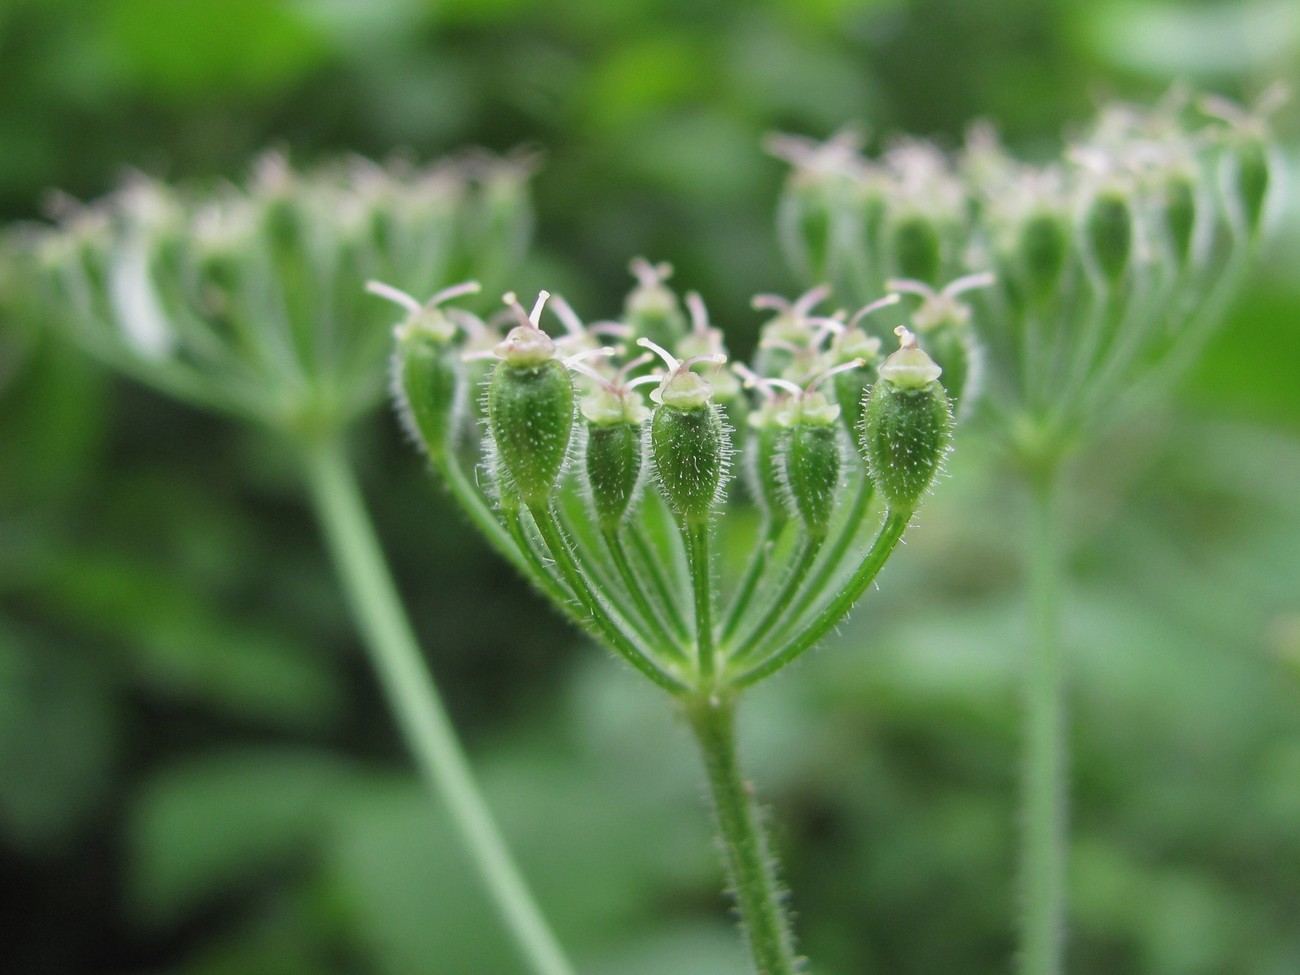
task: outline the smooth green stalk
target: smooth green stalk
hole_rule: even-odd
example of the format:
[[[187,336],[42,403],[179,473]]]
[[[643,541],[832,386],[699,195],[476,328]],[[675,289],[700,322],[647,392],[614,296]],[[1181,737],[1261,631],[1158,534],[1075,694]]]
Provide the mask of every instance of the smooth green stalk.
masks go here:
[[[778,592],[771,602],[767,611],[757,625],[745,635],[743,643],[734,654],[733,660],[739,664],[753,659],[769,635],[780,622],[800,591],[801,587],[825,541],[825,534],[816,534],[802,539],[799,551]]]
[[[833,599],[819,610],[814,618],[801,628],[799,637],[779,651],[741,674],[729,683],[735,689],[747,687],[780,670],[817,644],[848,612],[876,577],[898,543],[906,528],[912,512],[889,512],[866,557],[851,578]]]
[[[593,619],[599,630],[611,646],[633,666],[655,683],[672,693],[679,694],[687,690],[686,685],[645,653],[627,637],[620,623],[612,617],[590,584],[573,555],[551,509],[547,505],[537,504],[529,509],[544,543],[566,583]]]
[[[1029,578],[1032,641],[1024,667],[1024,762],[1022,788],[1021,885],[1019,971],[1024,975],[1060,975],[1064,967],[1067,857],[1066,836],[1067,805],[1064,774],[1066,754],[1063,675],[1060,628],[1060,567],[1055,478],[1046,474],[1031,483]]]
[[[668,630],[662,618],[650,604],[643,587],[629,560],[617,529],[611,529],[603,532],[608,549],[626,588],[651,637],[658,646],[684,662],[686,658],[677,640]]]
[[[700,748],[724,850],[728,873],[742,927],[757,975],[793,975],[798,969],[793,948],[793,938],[777,881],[774,860],[769,849],[752,793],[740,770],[736,751],[734,701],[705,695],[691,700],[687,712],[691,727]]]
[[[709,556],[709,527],[707,521],[687,517],[683,529],[687,543],[688,557],[694,600],[698,674],[701,687],[708,688],[713,681],[715,669],[712,612],[712,583]]]
[[[573,971],[527,887],[476,784],[398,598],[353,474],[339,442],[328,440],[308,446],[305,455],[307,481],[321,527],[384,692],[427,785],[445,800],[454,826],[478,870],[488,893],[534,975],[572,975]]]

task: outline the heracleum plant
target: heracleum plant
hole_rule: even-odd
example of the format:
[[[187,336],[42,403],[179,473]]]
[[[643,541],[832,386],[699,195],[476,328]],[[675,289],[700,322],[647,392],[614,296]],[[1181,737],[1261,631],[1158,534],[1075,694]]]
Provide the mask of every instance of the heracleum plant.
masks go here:
[[[859,153],[863,141],[850,129],[821,144],[793,136],[775,136],[769,148],[794,165],[779,210],[780,237],[794,266],[810,282],[829,282],[837,294],[859,298],[885,287],[911,295],[913,325],[940,366],[961,415],[973,406],[1002,446],[1028,495],[1028,577],[1031,644],[1022,664],[1024,706],[1019,969],[1027,975],[1057,975],[1064,967],[1066,931],[1067,791],[1066,682],[1061,633],[1062,546],[1058,506],[1063,471],[1097,436],[1161,392],[1201,349],[1250,264],[1275,194],[1273,152],[1264,118],[1281,100],[1273,89],[1249,112],[1216,97],[1194,100],[1177,89],[1152,109],[1110,104],[1058,160],[1035,166],[1008,155],[989,126],[977,125],[955,158],[924,141],[900,141],[872,160]]]
[[[87,207],[63,200],[61,224],[23,234],[30,278],[43,288],[43,314],[103,360],[151,386],[267,429],[297,454],[322,532],[384,693],[426,783],[448,806],[452,822],[521,954],[535,975],[568,975],[572,971],[513,861],[476,784],[395,590],[344,446],[350,427],[385,395],[392,337],[384,305],[364,293],[364,282],[376,276],[432,297],[427,310],[434,317],[441,302],[478,290],[476,285],[454,284],[472,271],[491,280],[515,261],[529,236],[528,163],[474,155],[428,167],[356,159],[299,173],[278,154],[263,156],[247,184],[184,190],[138,176],[110,196]]]
[[[771,312],[755,367],[727,367],[724,340],[695,293],[682,302],[666,283],[670,268],[637,260],[632,267],[639,280],[619,320],[585,325],[568,304],[543,292],[529,313],[509,294],[503,334],[493,324],[445,311],[378,283],[371,286],[408,311],[397,331],[396,385],[403,416],[435,469],[487,540],[570,618],[662,690],[695,734],[707,775],[732,892],[756,973],[784,975],[801,970],[772,849],[737,756],[734,720],[741,694],[813,648],[849,611],[892,555],[949,450],[953,414],[936,365],[906,328],[898,327],[899,349],[886,357],[860,324],[898,296],[880,298],[853,315],[814,316],[822,290],[794,302],[761,295],[754,304]],[[738,579],[722,573],[717,551],[747,545],[750,556]],[[540,326],[547,300],[561,327],[554,337]],[[761,528],[754,532],[754,506],[762,510]]]

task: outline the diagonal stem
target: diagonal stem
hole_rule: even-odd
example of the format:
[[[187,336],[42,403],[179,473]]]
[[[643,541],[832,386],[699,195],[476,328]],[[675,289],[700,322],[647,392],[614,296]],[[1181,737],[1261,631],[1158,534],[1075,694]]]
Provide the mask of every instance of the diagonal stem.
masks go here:
[[[645,593],[642,581],[636,574],[624,548],[617,527],[607,529],[602,532],[618,572],[644,625],[659,648],[686,663],[686,657],[676,637],[668,629],[661,614],[656,612]]]
[[[687,710],[689,722],[701,752],[724,851],[727,870],[741,925],[751,952],[755,972],[761,975],[793,975],[798,971],[789,922],[776,879],[775,864],[762,828],[760,814],[738,764],[735,736],[734,700],[705,696],[691,700]]]
[[[730,602],[721,628],[720,639],[724,644],[728,643],[734,634],[764,574],[779,535],[784,526],[782,519],[768,518],[761,529],[744,576]]]
[[[778,592],[772,599],[767,611],[757,625],[747,634],[732,659],[738,665],[753,659],[763,647],[765,641],[782,621],[788,609],[798,593],[825,540],[825,533],[805,536],[801,541],[800,550]]]
[[[573,971],[532,896],[478,788],[401,605],[368,516],[361,493],[339,441],[326,440],[308,446],[305,452],[306,479],[319,522],[380,682],[407,743],[426,782],[446,802],[454,828],[465,845],[498,912],[534,975],[572,975]]]
[[[538,504],[528,507],[541,537],[565,582],[590,615],[607,644],[649,679],[671,693],[679,694],[687,690],[686,685],[630,640],[623,629],[623,624],[612,616],[599,595],[592,588],[571,550],[550,507],[545,504]]]
[[[1059,975],[1064,970],[1067,848],[1066,843],[1067,800],[1065,787],[1066,743],[1060,624],[1060,561],[1054,471],[1036,478],[1031,485],[1029,571],[1031,642],[1023,668],[1024,756],[1022,788],[1020,972],[1024,975]]]
[[[818,611],[805,627],[799,629],[797,638],[780,650],[742,673],[729,683],[735,689],[749,686],[780,670],[819,642],[849,611],[876,577],[892,553],[906,528],[912,512],[896,512],[890,511],[863,562],[838,594]]]
[[[694,601],[697,654],[697,668],[701,687],[707,688],[712,684],[715,670],[712,607],[712,584],[709,551],[709,527],[706,520],[687,517],[683,526],[688,552],[688,558]]]

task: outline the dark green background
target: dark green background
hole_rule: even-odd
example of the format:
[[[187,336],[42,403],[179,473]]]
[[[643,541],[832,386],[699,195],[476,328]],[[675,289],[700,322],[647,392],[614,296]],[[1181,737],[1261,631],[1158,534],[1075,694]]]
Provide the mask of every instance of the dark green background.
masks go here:
[[[288,463],[266,438],[121,382],[10,310],[0,322],[0,960],[4,972],[512,974],[521,971],[459,853],[416,782],[359,652]],[[0,217],[36,218],[51,187],[93,198],[133,167],[170,178],[238,174],[269,143],[303,163],[344,152],[436,156],[467,144],[540,147],[537,245],[518,287],[562,290],[588,318],[615,314],[633,254],[674,261],[680,286],[700,289],[742,353],[752,340],[751,292],[795,289],[771,232],[782,167],[759,149],[772,129],[824,136],[848,120],[955,141],[972,117],[992,118],[1022,151],[1038,153],[1106,96],[1152,99],[1176,76],[1230,95],[1251,94],[1300,64],[1300,14],[1288,2],[849,2],[406,0],[16,0],[0,5]],[[1069,503],[1074,827],[1072,973],[1293,975],[1300,965],[1300,227],[1293,205],[1256,279],[1169,410],[1138,417],[1080,463]],[[1012,943],[1020,499],[971,429],[916,531],[836,643],[754,696],[746,710],[745,756],[773,814],[803,945],[823,975],[1006,972]],[[741,970],[689,743],[652,691],[555,620],[466,529],[383,412],[359,430],[355,450],[403,591],[504,826],[584,973],[720,975]],[[1294,170],[1298,111],[1292,104],[1277,122]]]

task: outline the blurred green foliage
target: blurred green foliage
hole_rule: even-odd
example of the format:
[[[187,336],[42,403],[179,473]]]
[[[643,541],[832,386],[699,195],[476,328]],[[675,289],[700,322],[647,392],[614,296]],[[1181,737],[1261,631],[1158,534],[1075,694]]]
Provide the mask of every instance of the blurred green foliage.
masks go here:
[[[413,778],[358,650],[286,459],[264,439],[115,379],[49,334],[0,287],[0,884],[6,905],[5,972],[363,972],[483,975],[519,970],[470,874]],[[585,309],[614,311],[632,254],[676,262],[678,283],[708,293],[717,320],[744,325],[752,291],[792,289],[771,232],[781,167],[758,149],[773,128],[824,136],[848,120],[954,140],[972,116],[993,118],[1028,153],[1088,111],[1097,92],[1149,99],[1177,76],[1231,95],[1255,90],[1300,64],[1300,15],[1280,0],[793,2],[358,0],[11,0],[0,5],[0,218],[38,217],[49,188],[96,197],[130,166],[169,178],[239,174],[265,144],[282,144],[301,162],[347,151],[432,157],[465,144],[542,147],[536,252],[518,287],[553,286]],[[1142,419],[1088,459],[1075,486],[1069,640],[1073,667],[1074,972],[1285,975],[1300,971],[1300,504],[1298,207],[1291,206],[1267,264],[1169,413]],[[773,805],[804,946],[822,973],[1003,972],[1011,946],[1019,567],[1015,494],[969,437],[869,612],[854,617],[841,639],[749,702],[744,749],[756,783]],[[395,570],[505,827],[583,971],[613,975],[717,975],[744,970],[721,892],[693,754],[654,694],[559,623],[466,530],[383,414],[356,446]],[[1294,171],[1298,139],[1294,104],[1278,122]]]

